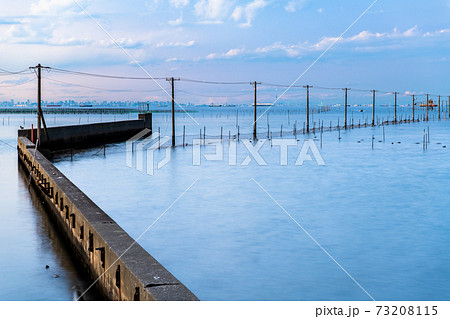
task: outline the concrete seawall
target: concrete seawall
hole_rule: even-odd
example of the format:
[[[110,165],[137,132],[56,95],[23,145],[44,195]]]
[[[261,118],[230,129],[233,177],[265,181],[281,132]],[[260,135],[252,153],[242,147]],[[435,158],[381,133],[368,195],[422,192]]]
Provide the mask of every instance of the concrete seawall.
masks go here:
[[[132,137],[144,129],[148,129],[152,130],[152,113],[146,113],[144,114],[139,114],[139,119],[113,122],[78,125],[55,127],[50,127],[47,129],[49,137],[47,137],[43,129],[41,131],[41,139],[39,142],[39,149],[51,151],[91,147],[124,141]],[[19,130],[18,136],[25,137],[31,141],[32,139],[31,128],[24,130]],[[34,128],[33,133],[34,140],[36,140],[37,130]]]
[[[99,279],[95,285],[108,300],[172,300],[177,301],[186,300],[191,301],[198,300],[195,295],[180,282],[134,240],[113,220],[68,179],[41,153],[35,150],[35,144],[25,137],[18,136],[18,151],[19,161],[30,175],[30,181],[38,191],[49,212],[55,219],[59,228],[70,244],[70,248],[76,258],[93,280]]]

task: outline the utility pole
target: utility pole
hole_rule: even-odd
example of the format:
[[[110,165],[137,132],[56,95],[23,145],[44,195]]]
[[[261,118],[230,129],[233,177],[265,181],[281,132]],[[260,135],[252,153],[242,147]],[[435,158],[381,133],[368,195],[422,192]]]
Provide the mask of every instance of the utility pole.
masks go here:
[[[427,122],[429,119],[428,115],[429,105],[429,94],[425,94],[427,95],[426,108],[427,109],[426,118]]]
[[[398,92],[394,92],[395,97],[394,112],[394,122],[397,123],[397,98]]]
[[[309,109],[309,89],[313,87],[309,85],[305,85],[307,86],[302,86],[307,89],[307,107],[306,111],[307,115],[307,120],[306,129],[307,133],[309,133],[309,129],[310,125],[308,124],[310,124],[309,117],[310,112]]]
[[[373,94],[373,113],[372,126],[375,126],[375,97],[377,90],[371,90],[371,91]]]
[[[438,99],[438,118],[441,119],[441,97],[439,94]]]
[[[179,81],[181,79],[176,79],[174,77],[168,78],[165,80],[171,82],[172,98],[171,112],[172,114],[172,147],[176,146],[175,145],[176,140],[175,129],[175,90],[174,83],[175,81]]]
[[[38,141],[42,141],[41,138],[41,118],[42,114],[41,101],[41,66],[42,65],[38,64],[37,69],[38,83],[37,110],[37,139]]]
[[[348,90],[350,90],[349,88],[345,88],[343,89],[345,92],[345,119],[344,128],[347,129],[347,112],[348,114],[347,110],[348,102],[347,103],[348,99],[347,98],[348,94]]]
[[[250,84],[254,86],[254,113],[253,132],[253,139],[256,140],[257,138],[257,85],[261,84],[261,82],[257,82],[255,81]]]
[[[37,140],[41,141],[41,127],[43,123],[45,133],[47,138],[48,139],[50,138],[49,137],[46,124],[43,115],[41,102],[42,100],[41,87],[42,89],[42,80],[41,71],[43,68],[46,69],[51,69],[48,67],[44,67],[40,65],[42,64],[39,64],[35,67],[30,67],[30,69],[35,70],[37,69],[38,84],[37,101]]]
[[[415,95],[412,95],[413,100],[412,107],[412,113],[413,123],[415,120]]]

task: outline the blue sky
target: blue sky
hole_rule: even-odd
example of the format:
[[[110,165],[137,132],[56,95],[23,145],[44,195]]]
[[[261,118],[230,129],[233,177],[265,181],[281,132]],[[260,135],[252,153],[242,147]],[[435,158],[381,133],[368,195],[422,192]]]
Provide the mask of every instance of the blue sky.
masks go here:
[[[77,0],[108,33],[125,48],[130,55],[154,77],[170,76],[217,81],[259,81],[273,83],[291,84],[374,0],[312,0],[278,1],[262,0],[232,1],[218,0],[135,0],[131,1],[103,0]],[[448,81],[450,66],[450,0],[417,1],[405,0],[379,0],[367,14],[300,80],[299,84],[333,87],[373,88],[388,91],[449,94]],[[0,69],[20,70],[39,63],[53,67],[96,73],[147,76],[73,0],[24,0],[12,1],[0,0]],[[46,72],[44,86],[46,99],[149,100],[168,100],[156,84],[147,81],[117,81],[60,75]],[[245,102],[251,95],[251,86],[214,86],[176,83],[180,91],[179,102],[212,103],[232,103]],[[0,99],[35,99],[35,84],[29,83],[18,87],[6,88],[0,87]],[[0,86],[24,82],[32,75],[0,77]],[[53,81],[51,79],[90,87],[133,90],[135,92],[114,92],[95,90]],[[341,92],[316,92],[316,98],[333,101]],[[285,96],[287,100],[302,98],[303,91],[297,88]],[[269,98],[276,93],[273,89],[267,88],[265,97],[262,87],[262,98]],[[161,85],[168,87],[164,80]]]

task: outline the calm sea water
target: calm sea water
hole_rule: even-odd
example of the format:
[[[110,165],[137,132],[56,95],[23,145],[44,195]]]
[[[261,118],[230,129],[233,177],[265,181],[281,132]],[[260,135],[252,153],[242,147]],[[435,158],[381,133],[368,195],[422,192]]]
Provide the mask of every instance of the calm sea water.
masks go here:
[[[0,300],[75,300],[90,284],[83,275],[78,271],[53,223],[49,218],[32,189],[31,193],[28,188],[28,177],[18,164],[16,147],[17,141],[17,130],[23,123],[23,116],[0,114],[0,257],[0,268],[2,272],[0,279]],[[102,298],[91,290],[86,296],[86,300]],[[24,118],[26,124],[34,120],[34,116],[28,115]],[[66,119],[65,123],[75,121],[72,119]]]
[[[126,166],[126,149],[124,143],[107,147],[105,158],[99,148],[75,154],[73,158],[63,154],[55,159],[55,165],[135,238],[145,233],[138,242],[202,300],[368,300],[369,296],[319,247],[318,243],[369,293],[377,300],[448,300],[450,296],[449,243],[448,192],[450,139],[448,133],[449,122],[442,120],[385,127],[385,139],[383,143],[383,128],[371,127],[339,132],[324,132],[320,149],[320,134],[311,135],[327,165],[319,166],[314,162],[307,162],[302,166],[294,166],[300,147],[289,148],[288,166],[279,166],[279,148],[266,143],[260,152],[268,165],[259,167],[253,160],[248,166],[240,165],[249,153],[240,141],[237,148],[237,166],[228,166],[228,141],[224,142],[225,161],[203,161],[200,166],[192,166],[193,146],[170,149],[171,161],[152,176]],[[2,242],[10,241],[11,245],[2,245],[2,256],[12,256],[1,260],[2,267],[9,270],[10,276],[0,280],[0,286],[6,288],[0,299],[72,299],[78,280],[67,255],[52,246],[59,244],[48,233],[43,214],[36,208],[23,180],[17,172],[17,156],[14,149],[2,143],[0,147],[4,176],[0,185],[2,192],[2,219]],[[183,126],[187,135],[194,137],[205,127],[207,136],[220,136],[221,126],[224,135],[235,135],[239,124],[242,139],[251,133],[252,114],[250,110],[222,109],[207,108],[192,114],[199,126],[186,114],[177,114],[177,143],[181,143]],[[291,131],[295,121],[301,130],[305,113],[278,109],[259,119],[258,131],[263,135],[268,123],[270,132]],[[48,115],[47,122],[51,125],[58,125],[126,119],[129,115]],[[314,115],[316,123],[323,119],[325,127],[343,120],[342,109]],[[2,130],[2,139],[15,146],[15,127],[23,124],[23,116],[15,116],[15,124]],[[170,134],[170,118],[165,114],[156,114],[153,121],[155,130],[158,126],[162,134]],[[353,108],[354,123],[370,118],[371,111],[359,112],[359,108]],[[427,152],[422,147],[423,130],[430,127],[430,140]],[[392,117],[393,109],[380,109],[379,117]],[[214,153],[214,146],[201,146],[202,153]],[[156,151],[156,158],[162,158],[167,150]],[[25,117],[25,126],[29,126],[33,117]],[[45,264],[52,264],[50,272],[45,270]],[[299,143],[303,143],[304,135],[298,135]],[[147,228],[165,212],[153,227]],[[48,295],[44,296],[42,287],[46,287]],[[305,230],[315,239],[317,244],[306,234]],[[53,264],[61,265],[56,271]],[[53,272],[61,275],[54,279]],[[196,181],[193,186],[179,198]]]
[[[385,127],[385,139],[383,143],[383,127],[364,128],[340,132],[323,133],[321,150],[319,133],[314,139],[327,165],[319,166],[314,162],[307,162],[302,166],[293,166],[300,148],[289,151],[289,166],[279,166],[279,148],[265,144],[260,151],[268,165],[260,166],[253,161],[247,166],[240,165],[249,152],[239,142],[237,166],[229,166],[226,158],[228,141],[224,142],[225,160],[221,162],[203,161],[200,166],[192,166],[192,147],[171,149],[171,162],[151,176],[126,166],[125,143],[107,147],[106,156],[94,150],[76,155],[71,162],[64,156],[57,160],[57,166],[135,238],[146,232],[138,242],[203,300],[368,300],[369,296],[306,234],[304,229],[376,300],[448,300],[450,296],[449,244],[450,240],[448,210],[449,148],[448,121],[442,120]],[[188,116],[179,117],[177,131],[184,125],[194,134],[205,125],[210,132],[220,132],[220,126],[236,131],[236,118],[231,118],[232,110],[206,110],[193,116],[201,125],[190,124]],[[270,115],[271,126],[288,125],[286,109]],[[168,127],[168,117],[161,115],[154,117],[154,127]],[[430,143],[426,152],[422,147],[423,132],[430,127]],[[343,110],[320,115],[325,120],[337,121]],[[242,123],[251,123],[252,117],[250,110],[240,115]],[[203,146],[202,153],[214,153],[214,146]],[[161,149],[155,157],[161,159],[167,150]],[[305,114],[298,114],[289,121],[301,120]],[[163,216],[152,228],[147,228],[164,212]],[[392,117],[392,110],[385,109],[383,115]],[[354,115],[363,118],[365,113],[357,110]],[[176,200],[197,179],[196,183],[180,198]],[[246,126],[247,131],[251,133],[251,125]],[[375,136],[373,150],[371,136]],[[287,214],[304,228],[299,227]],[[304,137],[299,135],[300,144]]]

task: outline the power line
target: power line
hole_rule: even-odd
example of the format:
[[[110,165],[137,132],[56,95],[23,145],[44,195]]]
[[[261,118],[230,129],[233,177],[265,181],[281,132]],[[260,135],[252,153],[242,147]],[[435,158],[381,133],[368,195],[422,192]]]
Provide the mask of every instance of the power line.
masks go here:
[[[0,75],[16,75],[25,73],[29,73],[30,72],[29,69],[25,69],[20,71],[15,72],[13,71],[9,71],[4,69],[0,69]]]
[[[0,87],[3,88],[15,87],[19,86],[35,81],[35,78],[33,78],[29,80],[28,81],[17,84],[9,85],[1,85]]]
[[[72,75],[96,77],[109,79],[130,80],[165,80],[166,77],[155,78],[147,77],[138,77],[101,74],[77,71],[58,68],[49,67],[45,68],[50,72]],[[102,91],[117,92],[157,92],[163,90],[123,90],[109,89],[86,86],[58,80],[47,78],[48,80],[65,84],[91,89]],[[245,85],[250,82],[244,81],[229,82],[223,81],[215,81],[181,78],[181,81],[193,83],[217,85]],[[262,82],[261,85],[267,87],[296,88],[302,88],[304,85],[289,85],[277,83]],[[20,75],[31,72],[27,69],[15,72],[3,69],[0,69],[0,76],[15,75]],[[247,94],[228,96],[215,96],[205,95],[183,91],[183,93],[206,97],[232,97],[243,96]],[[342,88],[335,87],[315,86],[314,89],[325,90],[341,90]],[[373,90],[367,89],[358,89],[352,88],[352,91],[359,92],[365,92],[369,93]],[[32,80],[20,84],[4,86],[0,86],[1,87],[12,87],[22,85],[32,81]],[[382,94],[392,94],[392,91],[386,91],[378,90],[376,91]],[[426,95],[424,94],[414,94],[417,97]],[[404,96],[412,96],[413,94],[405,93]],[[429,94],[429,96],[438,96],[438,94]]]
[[[61,69],[57,68],[51,68],[48,70],[58,73],[77,75],[96,77],[115,79],[137,80],[165,80],[166,78],[167,77],[155,78],[157,77],[152,78],[148,77],[132,77],[128,76],[108,75],[91,73]]]
[[[75,86],[90,89],[102,91],[119,92],[158,92],[163,91],[162,89],[150,90],[127,90],[113,89],[109,89],[94,87],[77,84],[63,81],[58,80],[46,77],[45,78],[45,79],[53,82],[56,82],[73,86]]]
[[[183,90],[179,90],[176,92],[182,92],[180,93],[188,94],[201,97],[206,97],[221,98],[234,97],[238,97],[248,95],[252,93],[251,91],[248,91],[244,93],[233,95],[220,96],[210,95],[204,95],[196,93],[188,92]]]
[[[248,81],[244,82],[221,82],[211,81],[199,80],[182,78],[179,80],[186,82],[199,83],[203,84],[207,84],[226,85],[242,85],[250,83]]]

